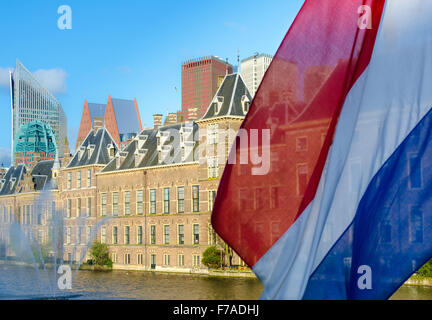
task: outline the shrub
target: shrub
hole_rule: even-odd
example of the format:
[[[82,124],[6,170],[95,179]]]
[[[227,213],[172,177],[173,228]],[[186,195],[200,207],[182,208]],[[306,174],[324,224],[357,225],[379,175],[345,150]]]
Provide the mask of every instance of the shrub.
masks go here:
[[[203,254],[202,263],[206,266],[210,268],[215,268],[219,267],[222,263],[221,254],[221,252],[216,246],[212,246],[205,250]]]
[[[418,270],[417,274],[424,277],[432,277],[432,260],[430,260],[423,266]]]
[[[95,265],[112,267],[112,261],[109,255],[108,245],[95,241],[92,245],[90,249],[90,256],[92,261]]]

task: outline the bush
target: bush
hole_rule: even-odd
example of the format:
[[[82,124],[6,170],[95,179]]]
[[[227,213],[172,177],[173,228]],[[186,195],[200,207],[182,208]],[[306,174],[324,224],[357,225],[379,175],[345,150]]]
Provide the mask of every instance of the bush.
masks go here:
[[[90,255],[92,262],[92,264],[101,266],[105,266],[112,267],[112,261],[109,255],[108,245],[95,241],[92,245],[90,249]]]
[[[205,250],[203,254],[202,263],[206,266],[210,268],[215,268],[219,267],[222,263],[221,254],[221,252],[216,246],[212,246]]]
[[[430,260],[423,266],[418,270],[417,274],[424,277],[432,277],[432,260]]]

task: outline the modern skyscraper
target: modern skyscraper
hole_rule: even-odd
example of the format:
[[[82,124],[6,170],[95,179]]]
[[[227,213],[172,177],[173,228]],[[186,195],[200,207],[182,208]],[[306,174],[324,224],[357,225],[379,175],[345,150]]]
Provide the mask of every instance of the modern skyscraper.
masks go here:
[[[265,73],[271,62],[273,58],[271,55],[265,54],[257,54],[248,58],[241,60],[241,74],[251,95],[254,96],[263,78]]]
[[[64,143],[67,136],[67,118],[60,104],[54,96],[45,88],[41,84],[25,66],[17,59],[16,67],[14,71],[10,73],[11,106],[12,116],[12,162],[14,162],[15,148],[16,144],[17,132],[21,127],[29,122],[37,120],[47,124],[51,127],[55,134],[56,146],[59,157],[62,158],[64,153]]]
[[[196,120],[202,117],[205,113],[217,90],[221,82],[218,77],[233,73],[233,68],[230,64],[215,56],[209,56],[201,58],[194,59],[184,62],[181,67],[182,95],[182,107],[181,112],[178,113],[180,121]]]

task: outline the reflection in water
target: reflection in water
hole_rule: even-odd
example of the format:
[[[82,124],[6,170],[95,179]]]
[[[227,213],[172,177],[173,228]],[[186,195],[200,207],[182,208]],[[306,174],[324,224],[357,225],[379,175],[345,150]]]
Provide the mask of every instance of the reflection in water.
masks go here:
[[[222,278],[169,274],[158,274],[145,272],[129,271],[96,272],[88,271],[79,271],[73,281],[70,294],[82,294],[81,299],[113,299],[184,300],[258,300],[264,288],[257,279]],[[21,298],[32,298],[40,294],[39,288],[34,286],[31,280],[35,271],[31,268],[0,265],[0,299]]]
[[[66,296],[81,299],[125,299],[160,300],[258,300],[263,290],[262,284],[257,279],[222,278],[171,274],[160,274],[144,272],[129,271],[96,272],[88,271],[79,271],[73,281],[72,289]],[[0,265],[0,299],[28,299],[37,298],[45,295],[32,280],[35,272],[33,268],[14,266]],[[392,296],[391,300],[432,300],[432,287],[412,286],[404,286]],[[77,294],[81,296],[74,297]]]

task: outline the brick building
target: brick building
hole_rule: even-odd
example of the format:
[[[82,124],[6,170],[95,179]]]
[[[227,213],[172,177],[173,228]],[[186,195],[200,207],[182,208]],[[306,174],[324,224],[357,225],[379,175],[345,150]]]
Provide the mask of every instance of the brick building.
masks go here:
[[[232,65],[231,65],[217,57],[209,56],[188,61],[182,64],[181,68],[182,102],[181,110],[178,114],[180,121],[196,120],[201,118],[205,113],[218,88],[221,77],[223,77],[227,74],[231,74],[233,71]]]

